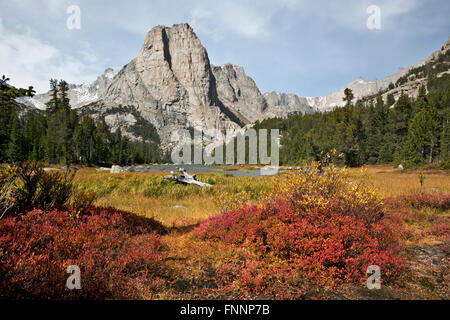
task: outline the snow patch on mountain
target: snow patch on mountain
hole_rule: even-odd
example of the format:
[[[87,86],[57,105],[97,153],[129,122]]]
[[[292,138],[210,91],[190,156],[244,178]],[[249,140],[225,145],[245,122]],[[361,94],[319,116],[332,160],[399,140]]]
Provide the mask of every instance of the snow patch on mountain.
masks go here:
[[[23,96],[25,97],[19,97],[15,99],[18,103],[24,104],[26,106],[39,109],[41,110],[45,110],[46,108],[45,104],[39,100],[31,97]]]
[[[108,87],[118,72],[118,71],[108,68],[105,72],[94,81],[81,84],[70,84],[69,87],[68,96],[70,100],[70,104],[72,108],[76,109],[91,103],[97,101],[103,97]],[[29,97],[20,97],[17,101],[31,107],[35,107],[42,110],[46,108],[45,104],[51,99],[51,93],[49,92],[37,95],[31,98]]]

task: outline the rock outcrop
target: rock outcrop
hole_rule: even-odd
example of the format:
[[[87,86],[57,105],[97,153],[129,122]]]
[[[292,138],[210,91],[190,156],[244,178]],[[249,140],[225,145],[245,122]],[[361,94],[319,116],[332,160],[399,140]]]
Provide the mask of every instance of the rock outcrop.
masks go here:
[[[179,24],[172,27],[157,26],[148,33],[138,56],[128,64],[115,76],[101,101],[88,107],[101,114],[110,109],[117,108],[117,112],[121,112],[120,107],[125,106],[134,106],[141,116],[156,127],[163,143],[167,145],[170,141],[170,137],[173,131],[179,128],[197,127],[221,129],[238,128],[240,124],[218,99],[216,82],[211,67],[207,53],[191,27],[187,24]]]
[[[264,118],[267,105],[265,98],[260,92],[255,82],[247,75],[242,67],[228,63],[222,66],[213,66],[212,69],[216,82],[218,96],[221,103],[237,117],[242,123],[246,124],[253,123]]]
[[[72,108],[79,108],[79,112],[97,117],[103,116],[112,131],[120,130],[131,138],[147,138],[143,136],[136,136],[137,132],[156,130],[161,140],[161,146],[164,151],[171,147],[170,137],[177,128],[201,127],[205,129],[239,129],[268,118],[280,117],[285,118],[295,114],[329,110],[343,105],[344,89],[349,88],[353,90],[355,100],[375,94],[382,90],[386,93],[391,83],[395,83],[412,69],[428,63],[448,51],[450,41],[441,49],[428,58],[407,69],[400,69],[397,73],[382,79],[369,81],[359,78],[340,89],[325,97],[299,97],[295,95],[275,92],[261,94],[255,82],[245,72],[243,68],[229,63],[222,66],[211,66],[207,52],[191,27],[187,24],[178,24],[171,27],[158,26],[149,31],[137,57],[119,71],[108,69],[93,82],[79,85],[70,85],[69,96]],[[27,97],[19,98],[22,104],[33,108],[44,109],[46,103],[50,98],[50,94],[46,93],[32,98]],[[423,79],[415,79],[390,91],[397,96],[402,92],[414,95]]]
[[[299,97],[294,94],[290,94],[275,92],[265,93],[264,96],[266,100],[268,106],[267,110],[265,114],[265,118],[270,118],[279,117],[284,118],[289,117],[296,114],[304,114],[313,113],[317,110],[311,106],[307,98]]]

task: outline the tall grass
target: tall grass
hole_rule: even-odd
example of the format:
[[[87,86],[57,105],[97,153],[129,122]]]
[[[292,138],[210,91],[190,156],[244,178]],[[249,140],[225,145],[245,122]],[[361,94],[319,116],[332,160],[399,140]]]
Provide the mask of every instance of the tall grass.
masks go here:
[[[418,177],[418,171],[412,170],[407,170],[403,171],[399,169],[395,169],[390,166],[367,166],[365,174],[367,174],[374,186],[382,197],[391,197],[403,195],[410,195],[422,192],[450,192],[450,173],[443,171],[430,171],[432,172],[422,171],[425,178],[422,189]],[[362,173],[360,168],[349,169],[352,180],[359,180],[364,174]]]
[[[91,169],[81,169],[75,179],[78,189],[96,193],[98,197],[96,205],[103,206],[112,206],[119,209],[129,211],[149,217],[153,217],[167,225],[192,223],[196,223],[220,212],[220,198],[223,193],[230,194],[238,194],[244,191],[248,192],[253,200],[257,200],[262,194],[270,189],[272,182],[272,177],[237,177],[224,173],[197,173],[197,180],[211,184],[212,188],[202,188],[195,186],[178,184],[164,179],[165,173],[130,173],[112,174],[105,172],[98,172]]]
[[[167,225],[192,223],[200,221],[217,214],[224,209],[221,202],[225,195],[239,197],[245,190],[246,200],[259,201],[262,195],[271,191],[275,177],[237,177],[224,173],[197,173],[198,180],[212,184],[213,188],[203,188],[181,185],[162,178],[168,173],[131,173],[111,174],[107,172],[98,172],[93,169],[80,169],[75,178],[75,182],[81,190],[94,192],[99,196],[96,205],[105,206],[112,206],[122,210],[130,211],[141,215],[154,218]],[[358,181],[366,174],[377,191],[383,198],[420,192],[420,186],[416,171],[406,172],[386,166],[369,166],[363,173],[359,168],[349,169],[350,177],[353,181]],[[446,192],[450,192],[450,174],[442,172],[424,173],[426,180],[421,191],[428,192],[432,190]]]

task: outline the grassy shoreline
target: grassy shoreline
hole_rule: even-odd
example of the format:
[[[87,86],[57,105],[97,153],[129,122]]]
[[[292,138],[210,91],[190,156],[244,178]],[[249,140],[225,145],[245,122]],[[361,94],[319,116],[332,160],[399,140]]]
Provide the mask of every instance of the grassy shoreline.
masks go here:
[[[0,226],[4,232],[1,244],[11,267],[7,274],[20,288],[29,282],[21,279],[35,279],[41,271],[47,282],[38,285],[26,294],[52,295],[53,281],[62,291],[64,268],[75,261],[87,272],[88,290],[79,294],[100,299],[334,299],[449,299],[448,261],[450,242],[450,175],[443,171],[403,171],[386,166],[369,166],[345,171],[328,168],[320,175],[318,170],[305,170],[295,175],[284,173],[277,176],[241,177],[219,172],[197,173],[198,180],[212,184],[211,188],[180,185],[162,178],[166,173],[141,173],[131,172],[115,174],[97,171],[93,168],[79,168],[74,181],[80,195],[97,194],[95,203],[81,211],[64,208],[51,211],[36,209],[19,218],[0,221]],[[365,267],[374,263],[383,269],[382,290],[368,290],[365,286]],[[105,275],[99,292],[96,284],[98,275]],[[30,242],[31,251],[15,246]],[[15,263],[26,260],[37,268],[26,268],[27,264]],[[6,293],[15,296],[17,291],[12,289]]]
[[[108,191],[98,199],[96,205],[113,207],[153,218],[170,228],[171,232],[161,238],[170,247],[168,263],[177,276],[183,280],[181,292],[168,292],[160,299],[203,299],[207,293],[212,298],[233,299],[233,293],[222,296],[202,286],[206,283],[216,284],[217,278],[207,272],[226,256],[227,248],[219,243],[208,243],[192,239],[191,231],[205,219],[218,215],[223,210],[216,198],[225,194],[237,194],[245,189],[256,200],[269,190],[273,181],[273,177],[235,177],[222,173],[198,173],[198,180],[213,184],[213,188],[204,189],[195,187],[178,185],[161,180],[165,173],[125,173],[114,175],[107,173],[98,173],[90,169],[82,169],[77,176],[77,182],[88,188],[100,188]],[[408,234],[404,237],[405,253],[407,259],[408,271],[397,284],[385,286],[379,291],[356,286],[345,286],[330,292],[325,292],[306,298],[349,299],[439,299],[449,297],[446,272],[445,254],[448,241],[442,231],[434,231],[433,225],[449,228],[450,211],[430,208],[412,208],[406,202],[403,207],[388,208],[388,215],[400,220]],[[350,168],[349,173],[351,180],[357,182],[367,178],[381,198],[386,199],[398,197],[403,198],[422,193],[450,193],[450,176],[448,172],[436,170],[422,172],[425,177],[423,186],[419,185],[419,170],[401,170],[386,166],[369,166],[362,168]],[[151,192],[156,185],[159,191],[157,195]],[[435,264],[429,261],[440,261]]]
[[[167,173],[162,172],[154,173],[129,173],[111,174],[107,172],[99,172],[92,168],[83,168],[77,172],[75,180],[78,186],[85,190],[96,192],[99,197],[95,204],[99,206],[110,206],[148,217],[152,217],[169,226],[198,222],[221,212],[217,199],[219,191],[231,194],[236,194],[243,190],[249,192],[255,201],[265,192],[269,190],[274,177],[235,177],[222,173],[198,173],[197,177],[201,181],[212,184],[213,188],[200,188],[193,186],[178,185],[162,179]],[[419,184],[418,171],[404,171],[387,166],[370,166],[363,168],[353,168],[349,169],[351,180],[358,181],[367,177],[382,198],[392,197],[402,195],[409,195],[420,192],[441,192],[450,193],[450,173],[443,171],[424,172],[425,180],[422,188]]]

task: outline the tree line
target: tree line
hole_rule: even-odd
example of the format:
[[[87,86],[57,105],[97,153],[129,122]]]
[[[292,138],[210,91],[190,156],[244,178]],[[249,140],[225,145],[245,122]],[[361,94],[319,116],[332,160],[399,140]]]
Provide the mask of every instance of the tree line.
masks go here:
[[[0,162],[11,162],[29,160],[58,164],[106,165],[117,164],[124,165],[140,163],[153,163],[161,161],[159,146],[159,137],[154,137],[150,140],[132,140],[122,133],[120,129],[111,132],[103,117],[94,118],[90,116],[78,114],[76,110],[71,109],[68,95],[69,85],[63,80],[58,81],[54,79],[50,80],[51,98],[46,104],[46,111],[34,110],[28,111],[19,103],[15,99],[22,96],[34,96],[33,86],[28,89],[16,88],[6,83],[10,80],[3,76],[0,86]]]
[[[318,160],[322,151],[327,152],[334,149],[343,154],[343,163],[349,166],[358,166],[364,164],[392,164],[412,167],[432,163],[436,163],[445,168],[450,168],[449,149],[450,74],[445,74],[440,77],[431,77],[426,84],[420,87],[417,97],[414,98],[402,93],[396,101],[392,93],[383,98],[382,94],[353,103],[353,92],[347,88],[344,93],[345,106],[328,112],[293,116],[287,119],[269,119],[255,125],[255,129],[264,128],[279,128],[282,134],[280,156],[282,164],[298,164],[305,160]]]
[[[353,103],[353,92],[347,88],[344,92],[345,106],[328,112],[292,116],[288,119],[274,118],[255,123],[254,129],[280,129],[282,137],[281,142],[280,159],[282,164],[299,164],[304,160],[319,160],[321,152],[328,152],[335,149],[344,155],[342,163],[352,167],[364,164],[388,164],[408,166],[417,166],[425,164],[436,163],[445,168],[450,168],[449,147],[450,74],[444,74],[440,77],[432,76],[425,85],[420,87],[417,97],[414,98],[402,93],[397,100],[389,93],[384,99],[382,93]],[[14,100],[19,96],[34,96],[33,87],[18,89],[6,84],[9,79],[2,77],[0,83],[0,162],[28,160],[70,164],[99,165],[149,163],[161,162],[162,158],[159,147],[160,142],[155,130],[155,134],[148,134],[146,123],[134,129],[135,133],[144,130],[147,134],[141,141],[131,140],[119,130],[111,132],[103,116],[83,115],[70,108],[68,93],[69,87],[66,81],[50,80],[51,96],[45,111],[35,110],[25,112],[24,107]]]

